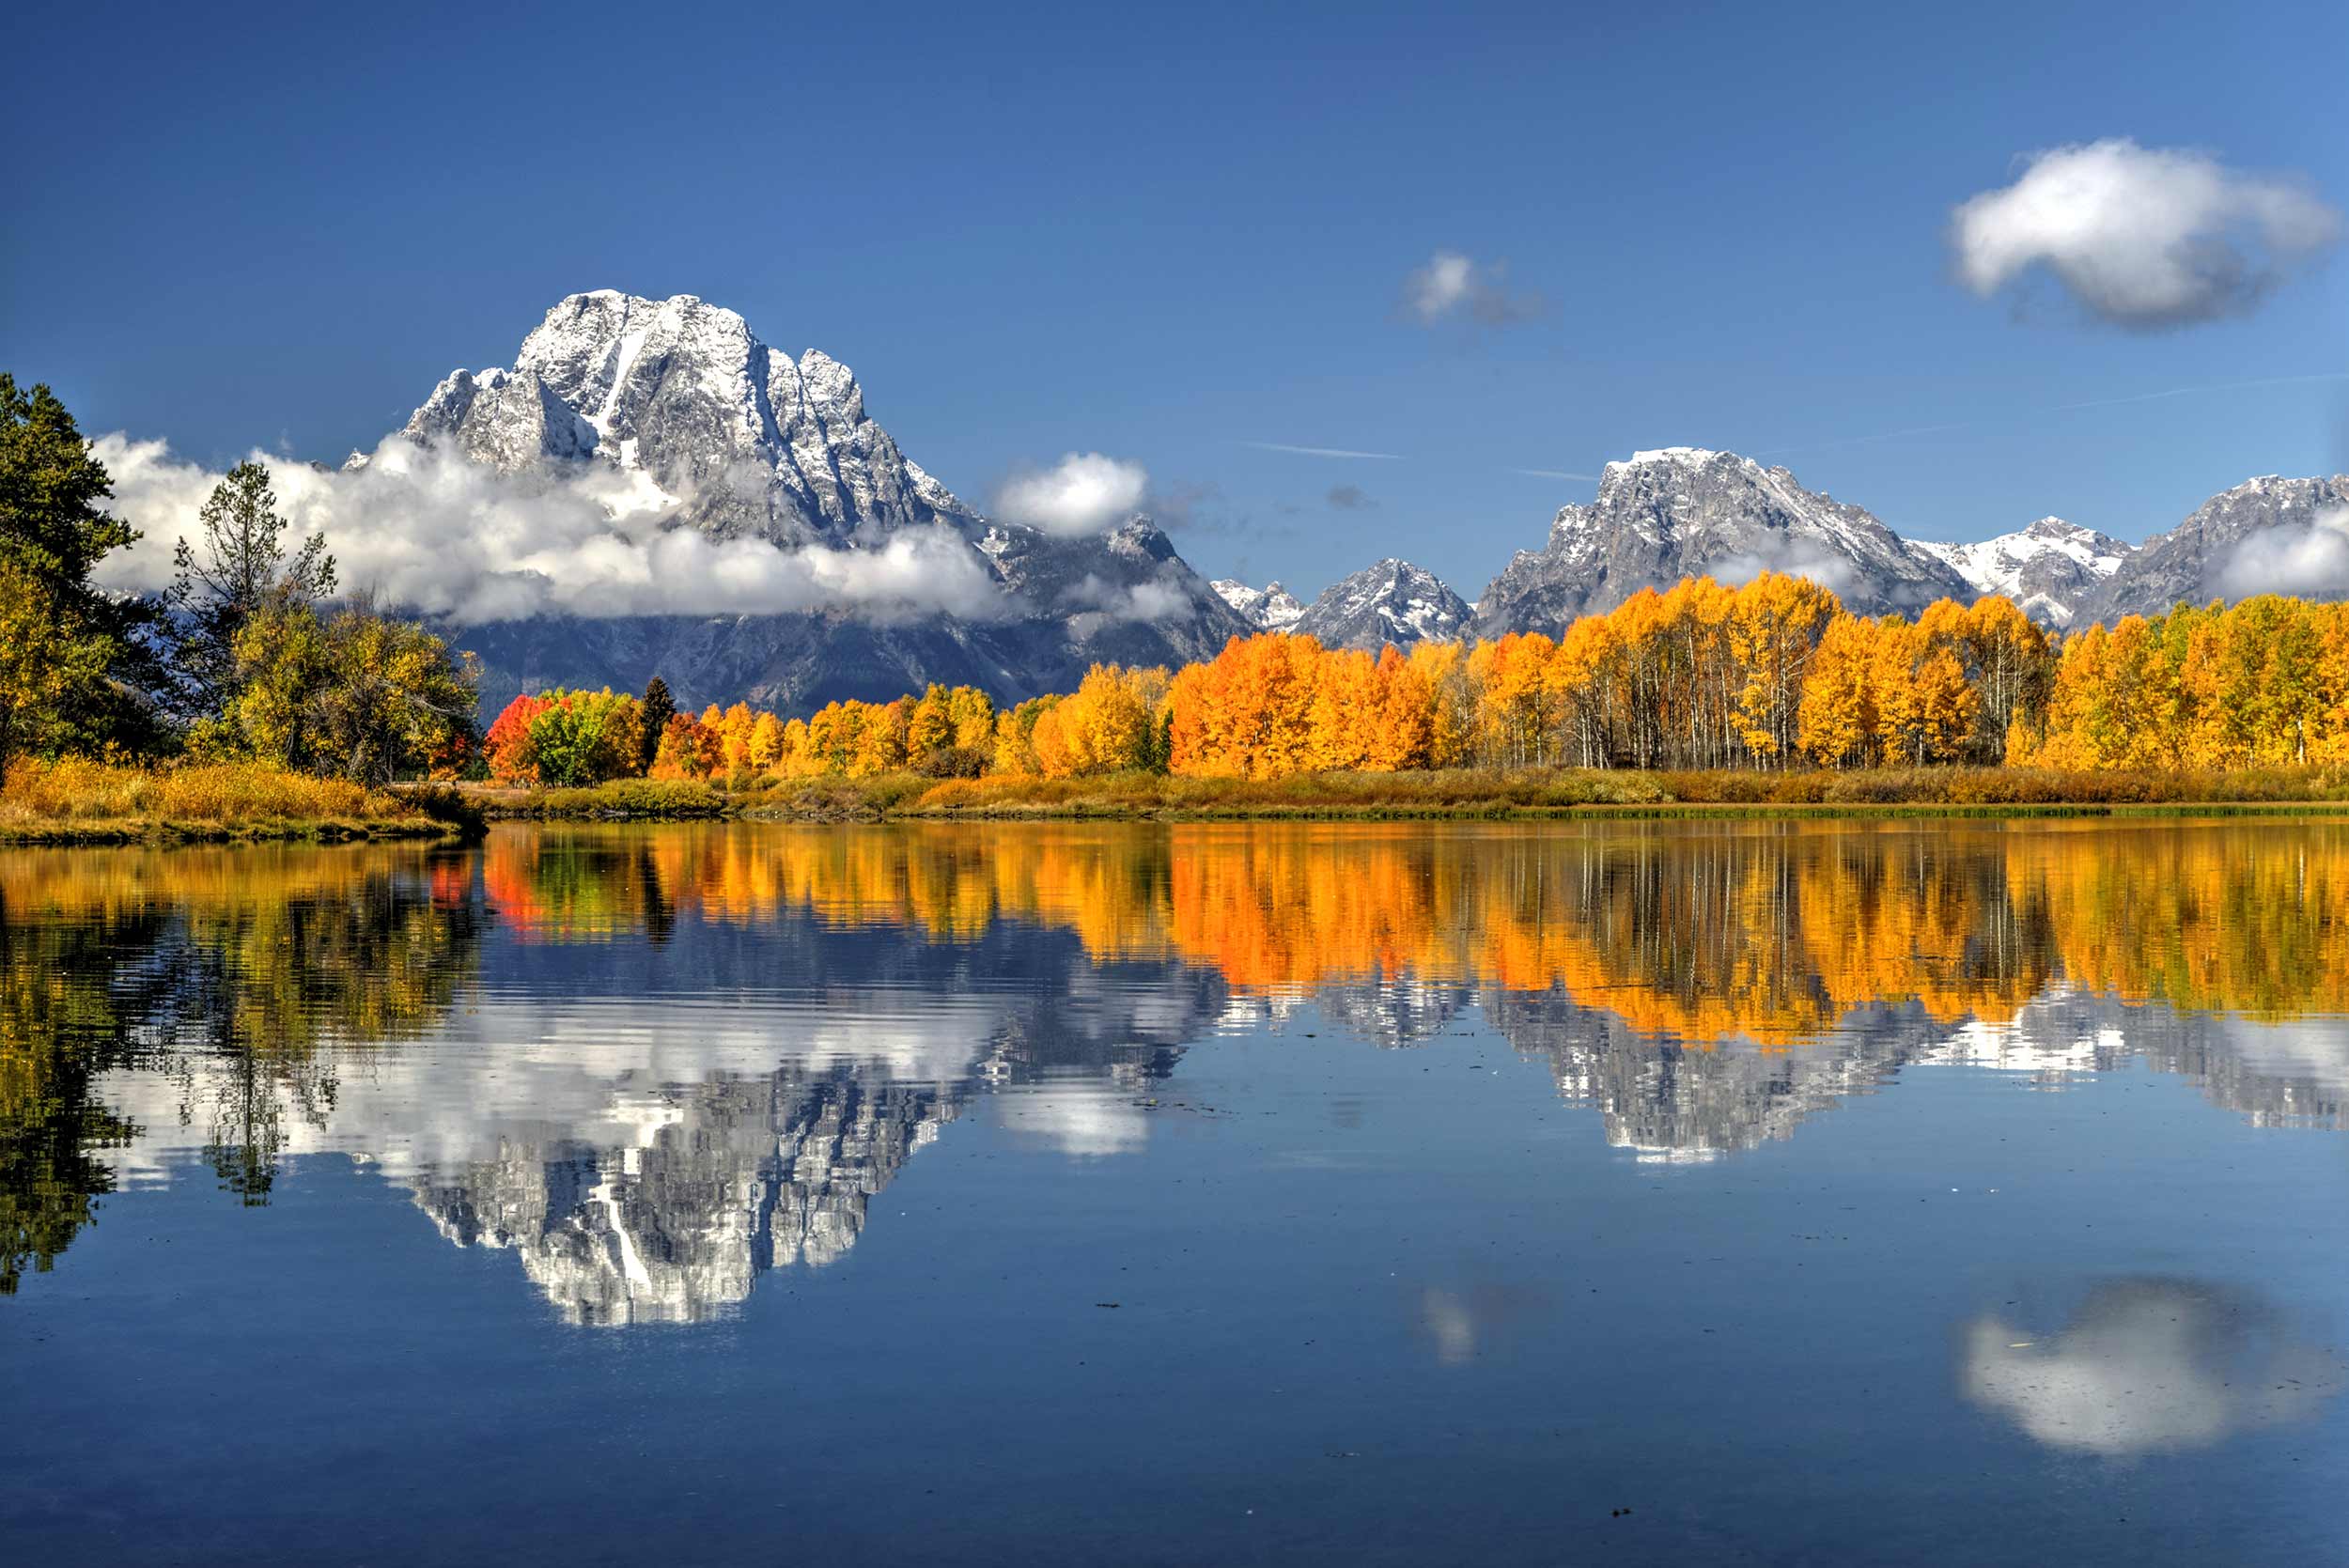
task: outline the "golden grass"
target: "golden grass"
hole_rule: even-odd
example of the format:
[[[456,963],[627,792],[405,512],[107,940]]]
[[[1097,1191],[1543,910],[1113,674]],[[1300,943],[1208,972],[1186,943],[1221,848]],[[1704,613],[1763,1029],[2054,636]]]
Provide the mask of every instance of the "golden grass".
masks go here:
[[[120,840],[151,837],[234,837],[323,838],[438,835],[455,827],[443,794],[374,789],[345,781],[314,777],[255,762],[146,767],[68,756],[54,761],[23,760],[12,767],[0,789],[0,838],[18,842]]]
[[[1336,772],[1268,781],[1184,778],[1135,772],[1069,779],[999,776],[939,781],[910,773],[777,781],[729,790],[713,784],[624,780],[579,790],[470,792],[494,815],[551,819],[746,818],[817,822],[890,819],[1366,818],[1540,816],[1587,811],[1672,814],[1744,812],[1848,815],[1938,810],[1963,815],[2349,804],[2349,770],[2311,768],[2070,773],[2025,768],[1945,767],[1857,771],[1455,769],[1386,773]]]

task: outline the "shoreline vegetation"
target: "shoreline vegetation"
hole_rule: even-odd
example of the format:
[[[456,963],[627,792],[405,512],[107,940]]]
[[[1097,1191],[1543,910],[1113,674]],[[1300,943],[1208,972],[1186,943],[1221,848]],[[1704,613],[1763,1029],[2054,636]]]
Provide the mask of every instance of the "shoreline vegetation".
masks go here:
[[[465,793],[449,785],[375,787],[252,762],[154,767],[67,756],[50,762],[24,760],[10,769],[0,790],[0,846],[250,842],[339,842],[391,839],[457,841],[478,837],[486,822],[478,805]]]
[[[1924,768],[1849,772],[1760,774],[1743,770],[1455,769],[1397,773],[1330,772],[1269,780],[1200,779],[1139,771],[1068,779],[1019,776],[941,780],[907,772],[790,781],[736,790],[696,781],[630,779],[564,790],[459,785],[488,819],[508,821],[652,821],[739,820],[778,822],[1162,820],[1528,819],[1599,815],[1700,816],[2156,815],[2349,811],[2349,768],[2070,772],[2012,768]]]

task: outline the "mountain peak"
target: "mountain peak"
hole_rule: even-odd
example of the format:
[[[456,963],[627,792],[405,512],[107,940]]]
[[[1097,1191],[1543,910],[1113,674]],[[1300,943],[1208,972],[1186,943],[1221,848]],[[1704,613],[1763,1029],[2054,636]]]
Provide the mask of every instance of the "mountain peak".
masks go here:
[[[566,295],[521,342],[511,369],[454,372],[413,414],[402,433],[423,443],[445,443],[507,472],[554,472],[593,460],[639,475],[682,520],[723,538],[749,533],[786,545],[830,542],[938,521],[968,526],[977,514],[904,457],[887,432],[869,418],[853,371],[817,349],[794,359],[762,343],[739,314],[687,293],[658,301],[610,288]]]
[[[1209,587],[1244,620],[1257,630],[1287,630],[1305,613],[1305,605],[1275,580],[1259,590],[1233,578],[1212,581]]]
[[[1330,586],[1296,620],[1292,630],[1317,637],[1325,645],[1375,650],[1390,643],[1406,647],[1422,641],[1444,641],[1459,637],[1471,615],[1469,605],[1430,571],[1400,558],[1387,557]]]
[[[2059,629],[2072,624],[2079,611],[2131,553],[2130,547],[2094,530],[2048,515],[2011,533],[1964,544],[1918,541],[1918,546],[1948,563],[1977,595],[2000,595],[2010,599],[2033,619]]]
[[[1544,549],[1518,553],[1479,601],[1476,621],[1481,635],[1510,629],[1559,631],[1579,614],[1610,610],[1645,586],[1664,587],[1685,576],[1710,574],[1739,582],[1768,569],[1810,577],[1836,590],[1854,610],[1866,613],[1917,610],[1938,597],[1966,595],[1968,585],[1944,556],[1912,544],[1861,508],[1804,489],[1790,473],[1735,454],[1691,445],[1637,451],[1630,459],[1608,462],[1593,503],[1560,508]]]

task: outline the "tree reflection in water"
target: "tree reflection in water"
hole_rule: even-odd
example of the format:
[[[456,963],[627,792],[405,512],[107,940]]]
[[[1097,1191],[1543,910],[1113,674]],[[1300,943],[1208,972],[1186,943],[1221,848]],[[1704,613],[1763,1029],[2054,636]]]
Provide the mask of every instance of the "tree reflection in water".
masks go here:
[[[1429,1040],[1468,1010],[1549,1070],[1562,1096],[1599,1110],[1609,1142],[1657,1160],[1708,1159],[1789,1135],[1810,1116],[1906,1070],[1951,1063],[1999,1069],[2048,1087],[2140,1057],[2261,1122],[2342,1126],[2349,1050],[2334,1019],[2349,1001],[2349,830],[2327,822],[1568,822],[1533,825],[1107,825],[503,831],[475,852],[386,848],[26,852],[0,857],[0,1289],[54,1259],[142,1149],[196,1148],[238,1202],[265,1203],[288,1154],[334,1150],[377,1161],[455,1243],[507,1248],[575,1322],[703,1317],[742,1298],[760,1270],[837,1257],[861,1233],[870,1198],[979,1094],[1006,1094],[1005,1126],[1082,1157],[1116,1157],[1146,1141],[1158,1085],[1201,1036],[1312,1015],[1386,1048]]]

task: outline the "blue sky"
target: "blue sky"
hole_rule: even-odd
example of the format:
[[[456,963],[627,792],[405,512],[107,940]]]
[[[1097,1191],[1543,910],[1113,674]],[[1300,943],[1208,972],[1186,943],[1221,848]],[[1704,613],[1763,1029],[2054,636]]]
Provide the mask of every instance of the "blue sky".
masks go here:
[[[2287,176],[2337,210],[2349,196],[2338,61],[2349,54],[2349,7],[2255,6],[1283,8],[45,8],[12,23],[7,83],[19,149],[0,220],[0,367],[55,385],[93,432],[120,428],[216,464],[257,445],[323,459],[375,442],[453,366],[502,364],[555,298],[586,287],[702,294],[789,352],[817,345],[857,368],[874,413],[932,473],[978,500],[1016,469],[1090,450],[1145,464],[1159,493],[1189,504],[1177,543],[1199,567],[1312,589],[1381,553],[1419,559],[1471,595],[1590,481],[1607,458],[1678,442],[1760,455],[1917,536],[1983,537],[2051,511],[2138,539],[2248,474],[2349,469],[2349,265],[2312,253],[2246,310],[2179,327],[2113,324],[2046,277],[1985,299],[1958,284],[1949,233],[1956,204],[2016,180],[2023,154],[2107,138],[2206,152],[2247,177]],[[1440,251],[1467,256],[1499,323],[1460,303],[1425,322],[1407,303],[1408,279]],[[1262,449],[1249,441],[1394,456],[1336,458]]]

